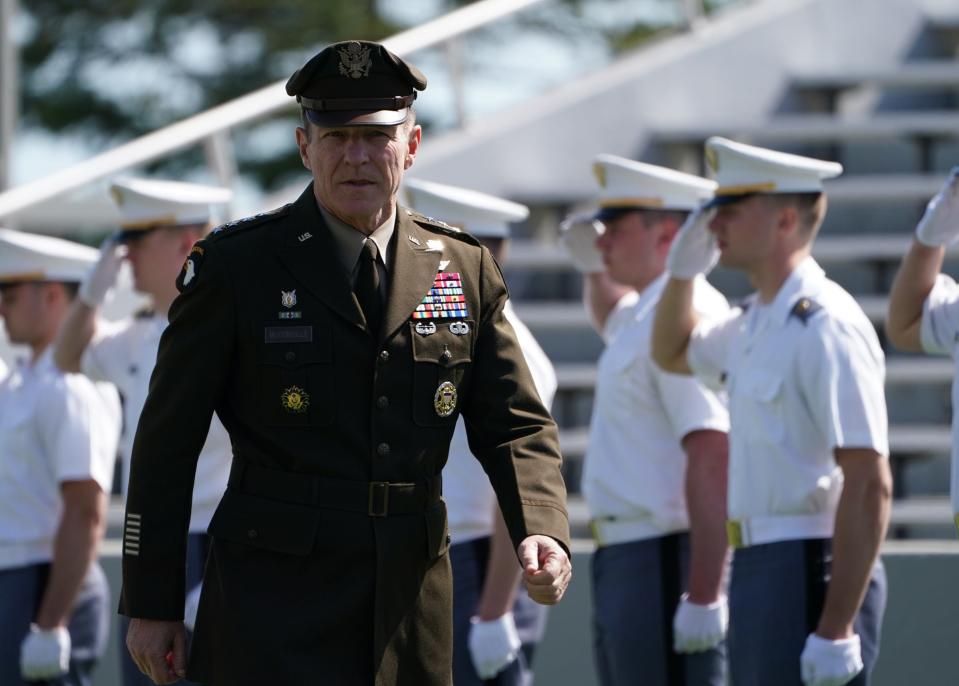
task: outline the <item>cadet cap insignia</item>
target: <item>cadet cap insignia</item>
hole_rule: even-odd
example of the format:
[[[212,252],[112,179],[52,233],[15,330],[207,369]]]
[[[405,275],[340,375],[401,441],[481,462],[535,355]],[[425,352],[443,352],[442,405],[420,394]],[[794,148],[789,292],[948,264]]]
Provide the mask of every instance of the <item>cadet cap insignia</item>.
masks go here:
[[[297,386],[292,386],[285,390],[281,396],[281,402],[284,408],[288,412],[298,414],[306,411],[309,405],[309,396],[307,392]]]
[[[453,414],[457,404],[458,395],[456,387],[450,381],[445,381],[439,385],[434,396],[434,408],[438,417],[448,417]]]

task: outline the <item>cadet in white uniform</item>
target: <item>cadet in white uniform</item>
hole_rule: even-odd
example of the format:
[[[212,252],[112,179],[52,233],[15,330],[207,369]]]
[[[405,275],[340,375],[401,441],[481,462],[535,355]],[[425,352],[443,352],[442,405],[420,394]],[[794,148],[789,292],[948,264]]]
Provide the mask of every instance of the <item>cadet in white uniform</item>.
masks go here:
[[[905,351],[951,356],[955,359],[959,350],[959,287],[953,278],[941,272],[946,248],[959,240],[959,167],[954,167],[941,190],[929,203],[923,217],[916,228],[916,235],[892,286],[886,328],[890,343]],[[952,384],[952,444],[951,499],[954,521],[959,529],[959,372]]]
[[[56,361],[63,370],[82,371],[92,379],[113,382],[123,395],[125,429],[122,441],[122,489],[125,497],[129,471],[132,441],[147,393],[161,335],[167,326],[167,310],[177,293],[176,280],[194,243],[205,235],[211,223],[210,204],[227,202],[232,195],[227,189],[176,182],[128,178],[115,181],[110,189],[122,217],[121,230],[102,245],[100,259],[84,281],[56,343]],[[207,528],[226,486],[233,455],[228,434],[215,415],[197,467],[189,529],[187,587],[194,591],[187,599],[187,623],[194,616],[208,545]],[[97,318],[98,310],[115,281],[123,258],[131,263],[135,289],[150,296],[150,308],[120,322],[109,322]],[[125,686],[148,685],[150,681],[135,665],[122,645],[120,652]],[[125,640],[127,619],[121,617],[120,641]]]
[[[599,155],[593,167],[600,184],[600,210],[593,220],[564,223],[562,240],[577,267],[586,274],[583,298],[595,327],[608,345],[600,358],[582,487],[590,511],[597,550],[593,558],[594,648],[601,683],[605,686],[643,683],[652,686],[722,686],[725,682],[726,597],[722,585],[727,553],[724,524],[728,415],[722,399],[693,378],[663,372],[649,357],[653,313],[666,280],[665,263],[670,244],[689,212],[713,197],[714,181],[609,155]],[[701,278],[692,301],[704,319],[723,316],[728,309],[725,298]]]
[[[729,681],[737,686],[804,683],[813,686],[867,683],[878,652],[879,632],[885,601],[885,580],[877,556],[888,522],[891,495],[884,388],[884,358],[874,329],[854,299],[826,276],[808,253],[826,211],[821,179],[839,175],[842,166],[714,138],[707,141],[706,156],[718,182],[716,209],[698,213],[684,226],[669,255],[670,279],[661,298],[654,326],[653,355],[658,363],[674,372],[694,373],[709,384],[728,390],[731,421],[729,477],[729,539],[735,549],[730,590]],[[757,292],[720,323],[701,322],[689,304],[691,279],[709,270],[718,258],[725,266],[746,272]]]
[[[456,686],[520,686],[532,683],[532,659],[536,644],[542,639],[548,607],[530,601],[526,593],[517,593],[521,571],[490,483],[480,464],[469,450],[462,417],[454,432],[447,463],[443,471],[443,487],[452,544],[450,551],[454,588],[453,601],[454,625],[453,680]],[[525,220],[529,212],[525,206],[467,189],[408,178],[403,182],[410,207],[420,213],[432,216],[458,228],[464,229],[480,240],[500,263],[504,257],[509,239],[509,223]],[[514,330],[542,402],[549,409],[557,388],[557,380],[552,364],[526,326],[519,319],[509,301],[503,311]]]
[[[93,667],[104,650],[111,613],[105,575],[96,560],[97,543],[102,535],[120,428],[120,404],[115,389],[107,384],[95,384],[79,374],[63,374],[55,367],[49,347],[86,269],[96,260],[97,251],[65,240],[0,229],[0,313],[11,342],[28,346],[31,358],[22,362],[0,382],[0,684],[10,686],[39,681],[53,685],[90,685]]]

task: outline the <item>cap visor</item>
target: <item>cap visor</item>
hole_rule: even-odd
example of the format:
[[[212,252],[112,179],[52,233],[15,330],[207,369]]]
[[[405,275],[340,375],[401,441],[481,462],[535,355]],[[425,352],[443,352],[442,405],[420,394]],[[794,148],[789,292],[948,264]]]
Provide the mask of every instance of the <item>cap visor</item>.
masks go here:
[[[306,109],[308,119],[316,125],[324,127],[355,126],[389,126],[401,124],[407,120],[409,107],[398,110],[381,110],[372,112],[361,110],[324,111]]]
[[[118,243],[125,243],[142,237],[159,227],[148,227],[150,228],[134,229],[121,229],[113,234],[113,240]]]
[[[601,207],[592,217],[592,220],[601,221],[613,220],[640,209],[636,207]]]
[[[755,193],[748,193],[744,194],[735,194],[715,196],[703,205],[701,209],[708,209],[733,204],[744,200],[757,194]]]

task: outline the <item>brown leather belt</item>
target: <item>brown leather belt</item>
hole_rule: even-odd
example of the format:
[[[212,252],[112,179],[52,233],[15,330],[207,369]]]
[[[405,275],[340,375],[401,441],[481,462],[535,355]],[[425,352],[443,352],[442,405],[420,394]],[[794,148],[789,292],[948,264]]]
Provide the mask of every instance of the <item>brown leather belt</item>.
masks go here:
[[[442,490],[442,480],[439,476],[418,482],[368,482],[334,479],[306,473],[283,471],[246,463],[239,459],[234,459],[229,480],[229,487],[240,492],[285,502],[366,514],[372,517],[422,513],[440,501]]]

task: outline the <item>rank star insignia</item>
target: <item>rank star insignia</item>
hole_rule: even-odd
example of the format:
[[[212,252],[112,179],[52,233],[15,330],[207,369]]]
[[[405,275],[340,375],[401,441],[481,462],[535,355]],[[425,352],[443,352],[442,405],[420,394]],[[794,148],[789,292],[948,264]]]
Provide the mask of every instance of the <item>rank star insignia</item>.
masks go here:
[[[309,396],[307,392],[296,386],[292,386],[285,390],[281,396],[281,402],[285,410],[292,413],[302,413],[306,411],[309,405]]]
[[[434,407],[436,414],[440,417],[449,417],[455,410],[457,403],[458,395],[456,387],[450,382],[447,381],[440,384],[434,396]]]
[[[372,63],[370,56],[370,48],[364,48],[359,42],[353,42],[349,43],[345,48],[338,51],[340,58],[339,71],[341,74],[350,78],[356,79],[368,76]]]
[[[281,291],[281,305],[286,308],[291,308],[297,304],[296,290],[295,289],[291,291]]]

